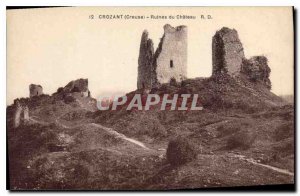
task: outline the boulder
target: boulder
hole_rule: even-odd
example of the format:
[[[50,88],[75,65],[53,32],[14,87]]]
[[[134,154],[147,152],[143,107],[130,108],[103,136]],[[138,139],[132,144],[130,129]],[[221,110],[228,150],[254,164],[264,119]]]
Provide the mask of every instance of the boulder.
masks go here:
[[[196,148],[187,138],[181,137],[177,137],[176,139],[172,140],[169,142],[166,154],[167,159],[169,163],[173,166],[177,166],[182,165],[188,162],[192,161],[197,158],[197,153]]]

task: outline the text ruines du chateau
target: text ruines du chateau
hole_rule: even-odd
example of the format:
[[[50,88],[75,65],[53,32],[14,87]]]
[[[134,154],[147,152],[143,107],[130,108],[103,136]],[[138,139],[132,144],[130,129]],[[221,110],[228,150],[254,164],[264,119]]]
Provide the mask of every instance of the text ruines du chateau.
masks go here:
[[[90,16],[89,14],[89,19],[111,20],[136,20],[151,19],[155,20],[160,19],[193,19],[191,20],[200,19],[212,19],[214,18],[210,15],[196,15],[198,16],[192,15],[180,15],[182,14],[174,15],[139,15],[121,14],[91,14]]]

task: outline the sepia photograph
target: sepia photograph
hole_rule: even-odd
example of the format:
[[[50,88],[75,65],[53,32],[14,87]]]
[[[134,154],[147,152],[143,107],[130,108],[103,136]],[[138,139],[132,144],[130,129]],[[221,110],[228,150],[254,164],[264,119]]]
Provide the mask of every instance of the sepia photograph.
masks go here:
[[[294,6],[267,7],[118,7],[114,6],[68,7],[6,7],[6,103],[7,189],[13,191],[32,190],[160,191],[209,190],[276,190],[280,188],[291,191],[295,190],[295,101]]]

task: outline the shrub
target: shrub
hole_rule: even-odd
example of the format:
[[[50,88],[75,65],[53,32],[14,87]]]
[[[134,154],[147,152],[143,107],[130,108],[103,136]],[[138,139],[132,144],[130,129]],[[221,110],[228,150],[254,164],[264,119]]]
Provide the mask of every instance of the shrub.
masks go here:
[[[171,86],[175,86],[176,87],[177,86],[177,82],[175,78],[172,77],[170,80],[170,84]]]
[[[168,133],[157,117],[149,115],[145,116],[137,115],[139,114],[134,114],[131,119],[121,120],[123,121],[118,121],[118,122],[114,127],[117,131],[122,133],[129,137],[150,137],[154,139],[159,139],[159,140],[167,136],[169,134]]]
[[[172,140],[169,142],[167,150],[166,155],[168,161],[171,165],[176,166],[182,165],[195,159],[196,159],[197,155],[196,149],[194,145],[187,139],[182,137],[177,137],[176,139]]]
[[[242,126],[239,124],[227,124],[229,125],[224,126],[226,125],[220,125],[217,129],[217,133],[218,131],[217,136],[220,137],[225,137],[232,134],[239,132],[241,129],[240,127]]]
[[[229,137],[227,141],[227,148],[231,150],[232,149],[240,148],[241,149],[245,150],[250,148],[254,142],[256,138],[256,137],[248,132],[239,132]]]
[[[65,98],[64,96],[64,101],[66,104],[70,103],[75,102],[76,99],[72,96],[66,96]]]
[[[81,92],[79,88],[76,86],[70,91],[73,92]]]
[[[59,87],[57,90],[57,93],[59,93],[63,92],[64,88],[63,87]]]
[[[275,141],[280,141],[290,137],[294,137],[294,127],[293,123],[286,123],[279,125],[275,130],[274,134],[273,135],[273,139],[274,137]]]
[[[86,114],[82,112],[78,111],[73,111],[75,112],[70,112],[62,116],[62,119],[65,120],[69,121],[78,120],[84,118],[84,117]]]

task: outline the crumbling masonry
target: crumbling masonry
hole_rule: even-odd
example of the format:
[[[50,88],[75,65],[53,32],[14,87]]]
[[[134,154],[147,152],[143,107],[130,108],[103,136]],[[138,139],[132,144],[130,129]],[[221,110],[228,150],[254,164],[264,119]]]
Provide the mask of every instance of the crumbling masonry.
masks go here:
[[[217,31],[215,35],[213,36],[212,45],[212,54],[213,70],[213,74],[226,73],[227,73],[232,76],[235,76],[239,74],[241,70],[241,65],[244,58],[245,58],[242,43],[241,43],[237,32],[235,29],[231,29],[224,27],[221,30]]]
[[[145,30],[142,35],[140,46],[140,50],[138,62],[138,74],[137,89],[151,89],[155,87],[159,87],[161,84],[173,81],[179,82],[187,78],[187,27],[183,26],[173,27],[168,24],[164,26],[164,34],[155,52],[153,48],[153,41],[148,38],[148,32]],[[213,68],[212,75],[214,76],[222,74],[226,74],[232,77],[246,76],[251,82],[259,82],[266,86],[269,89],[271,89],[271,83],[269,78],[270,74],[270,70],[267,58],[263,56],[256,56],[246,60],[244,53],[244,49],[236,30],[225,27],[216,32],[212,39],[212,58]]]
[[[271,89],[271,82],[269,78],[270,74],[270,69],[268,65],[268,59],[264,56],[255,56],[248,59],[245,58],[244,51],[243,47],[236,30],[224,27],[220,30],[213,36],[212,45],[212,55],[213,69],[212,76],[225,73],[233,77],[237,77],[242,74],[246,76],[250,81],[255,82],[259,82],[266,86],[269,89]]]
[[[39,96],[43,94],[43,89],[41,85],[31,84],[30,83],[29,89],[30,93],[30,97]]]
[[[28,106],[24,100],[22,99],[18,99],[14,100],[14,111],[13,122],[14,128],[16,128],[20,126],[21,124],[25,124],[29,122],[29,110]]]
[[[27,124],[29,121],[29,115],[28,98],[22,98],[20,99],[16,99],[14,100],[13,109],[13,124],[14,128],[16,128],[20,126],[22,124]],[[30,98],[32,98],[38,96],[43,95],[43,89],[41,85],[31,84],[29,86],[29,92]]]
[[[69,82],[64,88],[61,88],[61,91],[66,94],[69,93],[79,93],[84,97],[90,97],[90,92],[88,88],[88,79],[84,79],[80,78],[80,79]]]
[[[187,78],[187,27],[183,26],[173,27],[168,24],[164,25],[164,34],[159,44],[157,49],[154,54],[153,41],[148,38],[148,32],[145,30],[142,35],[138,63],[138,74],[137,89],[150,89],[158,86],[161,84],[170,82],[171,80],[175,80],[179,82]]]

